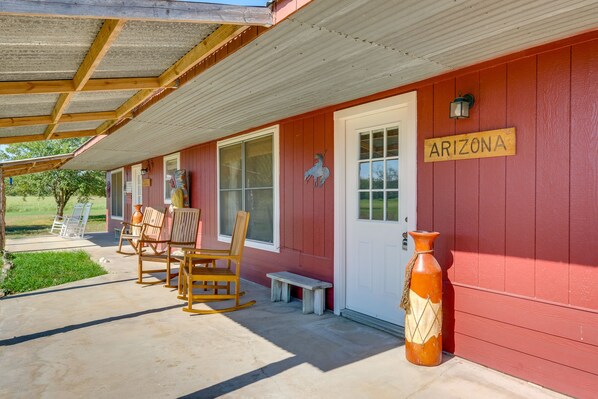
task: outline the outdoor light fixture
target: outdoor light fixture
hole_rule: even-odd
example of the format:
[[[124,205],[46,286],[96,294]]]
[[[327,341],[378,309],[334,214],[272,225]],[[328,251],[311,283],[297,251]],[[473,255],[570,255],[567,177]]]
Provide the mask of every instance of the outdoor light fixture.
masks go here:
[[[140,172],[141,172],[141,175],[146,175],[148,173],[148,169],[146,168],[142,168]]]
[[[460,119],[469,118],[469,111],[473,106],[475,101],[474,96],[470,94],[466,94],[462,97],[460,92],[458,97],[452,102],[450,104],[450,112],[449,117],[453,119]]]

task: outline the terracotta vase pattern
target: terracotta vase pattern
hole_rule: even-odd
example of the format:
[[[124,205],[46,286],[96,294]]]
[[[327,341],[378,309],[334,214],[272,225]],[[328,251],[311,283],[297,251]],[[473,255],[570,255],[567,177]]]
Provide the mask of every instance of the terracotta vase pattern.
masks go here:
[[[413,231],[409,233],[415,242],[415,251],[417,255],[412,272],[409,293],[410,309],[406,312],[405,321],[406,355],[407,360],[415,364],[425,366],[435,366],[440,364],[442,360],[442,277],[441,268],[432,253],[434,240],[440,233],[434,232]]]

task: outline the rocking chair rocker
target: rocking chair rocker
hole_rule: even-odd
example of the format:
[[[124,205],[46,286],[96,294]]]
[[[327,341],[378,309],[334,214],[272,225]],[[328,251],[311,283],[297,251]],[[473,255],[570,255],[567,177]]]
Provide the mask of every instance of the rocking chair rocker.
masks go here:
[[[181,275],[179,279],[179,299],[187,300],[188,306],[182,309],[187,312],[202,314],[224,313],[246,308],[255,304],[255,299],[241,305],[240,298],[245,293],[240,291],[240,280],[241,260],[250,216],[248,212],[239,211],[236,216],[230,248],[225,250],[203,249],[185,249],[184,261],[181,265]],[[222,309],[213,309],[205,310],[193,309],[193,302],[205,302],[226,300],[235,299],[235,306]],[[213,291],[213,293],[197,294],[192,293],[194,288]],[[215,264],[219,261],[226,261],[226,267],[220,267]],[[231,283],[234,283],[234,292],[231,294]],[[230,266],[235,263],[234,271]],[[218,293],[223,289],[225,293]]]

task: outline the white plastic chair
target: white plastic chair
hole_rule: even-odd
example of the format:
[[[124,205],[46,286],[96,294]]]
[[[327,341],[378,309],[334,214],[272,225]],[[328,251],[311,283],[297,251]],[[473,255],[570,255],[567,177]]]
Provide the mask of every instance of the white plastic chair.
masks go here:
[[[68,218],[63,225],[61,231],[60,235],[63,237],[83,238],[86,226],[89,216],[92,203],[85,203],[84,206],[82,216],[78,219],[74,219]]]
[[[63,227],[67,220],[71,219],[75,219],[80,220],[83,212],[84,203],[76,203],[73,208],[73,212],[72,212],[71,216],[62,216],[56,215],[51,228],[50,233],[53,234],[55,229],[60,230],[60,235],[62,235],[62,231]]]

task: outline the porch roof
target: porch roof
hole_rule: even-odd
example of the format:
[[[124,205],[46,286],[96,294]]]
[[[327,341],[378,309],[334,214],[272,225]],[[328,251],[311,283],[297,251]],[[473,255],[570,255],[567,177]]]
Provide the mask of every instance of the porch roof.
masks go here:
[[[491,4],[484,0],[460,2],[438,2],[434,0],[410,0],[399,2],[380,0],[365,0],[348,2],[315,0],[266,32],[251,43],[212,67],[140,114],[110,136],[97,139],[62,167],[76,169],[110,169],[158,155],[162,155],[309,111],[336,104],[415,82],[486,60],[595,29],[598,25],[598,1],[551,1],[531,2],[519,0],[502,1]]]
[[[62,138],[95,136],[101,134],[129,117],[135,108],[156,94],[177,87],[180,76],[216,52],[224,44],[251,26],[270,26],[273,20],[271,9],[264,7],[248,7],[166,0],[134,0],[125,2],[113,0],[99,2],[90,0],[7,0],[0,2],[0,124],[0,144]]]
[[[45,171],[57,169],[67,161],[72,158],[74,154],[70,153],[71,154],[64,154],[51,156],[0,162],[0,169],[2,172],[2,177],[9,177],[21,175],[37,173]]]

